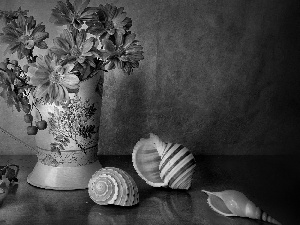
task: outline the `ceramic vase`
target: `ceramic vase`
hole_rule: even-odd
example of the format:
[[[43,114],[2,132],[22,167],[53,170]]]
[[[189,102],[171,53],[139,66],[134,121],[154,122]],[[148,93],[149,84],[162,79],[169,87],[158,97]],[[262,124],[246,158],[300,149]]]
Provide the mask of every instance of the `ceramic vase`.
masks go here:
[[[93,174],[102,168],[97,156],[98,150],[99,130],[102,99],[103,75],[103,71],[97,71],[87,80],[80,82],[78,93],[69,93],[69,101],[58,105],[46,103],[40,101],[36,103],[32,110],[32,114],[34,118],[33,125],[38,121],[43,120],[47,121],[47,128],[43,130],[39,130],[35,137],[36,145],[36,153],[38,161],[33,170],[29,175],[27,179],[28,183],[34,186],[47,189],[62,190],[87,189],[89,181]]]

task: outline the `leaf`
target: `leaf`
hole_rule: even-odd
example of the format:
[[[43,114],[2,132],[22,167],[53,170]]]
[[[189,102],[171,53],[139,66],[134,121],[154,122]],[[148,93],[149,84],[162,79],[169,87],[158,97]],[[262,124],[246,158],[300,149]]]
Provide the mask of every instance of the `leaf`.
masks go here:
[[[49,33],[45,32],[36,32],[33,37],[34,41],[36,42],[40,42],[44,40],[49,37]]]
[[[67,54],[68,53],[61,48],[57,46],[54,46],[50,48],[49,51],[51,53],[53,53],[59,58],[63,57],[62,56]]]
[[[107,52],[111,53],[115,52],[115,46],[111,40],[106,39],[102,39],[101,41],[104,48]]]
[[[142,52],[143,48],[142,46],[138,45],[132,46],[132,45],[126,49],[126,53],[129,53]]]
[[[0,94],[1,97],[6,100],[7,98],[7,90],[5,89],[3,89]]]
[[[54,45],[60,48],[66,52],[70,52],[69,51],[71,47],[68,42],[64,39],[60,37],[57,37],[54,39],[53,40]]]
[[[66,0],[66,4],[69,10],[73,12],[75,12],[73,5],[71,4],[69,0]]]
[[[90,51],[94,44],[93,40],[91,38],[87,40],[86,40],[84,44],[83,43],[82,52],[83,54],[88,52],[89,51]]]
[[[41,25],[43,24],[41,23],[37,25],[32,32],[32,35],[31,36],[35,35],[37,32],[45,32],[45,25]]]
[[[17,38],[22,34],[13,28],[9,26],[5,26],[7,27],[3,27],[2,29],[5,35],[7,36],[7,35]]]
[[[138,68],[139,66],[139,62],[137,61],[135,61],[131,63],[132,67],[134,68]]]
[[[117,31],[117,33],[116,31],[114,35],[115,37],[116,46],[120,47],[123,43],[124,37],[124,36],[121,32]]]
[[[45,41],[42,41],[38,43],[37,42],[36,46],[41,49],[47,49],[48,47]]]
[[[4,35],[0,37],[0,44],[12,44],[16,42],[17,42],[17,38],[12,37],[7,35]]]
[[[128,34],[125,38],[125,39],[124,43],[123,48],[127,48],[134,40],[136,36],[136,34],[132,33],[130,34]]]
[[[17,53],[18,59],[20,59],[24,58],[24,56],[22,52],[24,48],[24,47],[22,44],[19,49],[18,47]]]
[[[53,23],[57,26],[61,26],[69,24],[71,21],[69,19],[56,14],[52,13],[50,17],[49,22]]]
[[[117,7],[113,5],[110,4],[106,4],[104,8],[105,8],[105,11],[107,15],[109,21],[110,19],[111,21],[112,17],[113,19],[117,11]]]
[[[115,61],[113,60],[111,60],[107,65],[106,69],[109,70],[111,70],[115,68],[116,66],[115,65]]]
[[[81,4],[82,5],[77,8],[79,9],[75,11],[79,14],[80,14],[85,10],[88,5],[90,1],[91,0],[86,0]]]
[[[65,40],[69,43],[70,47],[73,47],[74,45],[74,40],[72,35],[69,30],[65,29],[64,28],[62,35],[61,35],[64,40]]]
[[[35,25],[36,25],[36,21],[35,21],[33,16],[31,16],[27,18],[27,29],[29,30],[34,29]]]
[[[132,21],[131,18],[127,17],[123,20],[122,24],[124,25],[124,29],[129,30],[132,25]]]
[[[116,63],[116,65],[118,69],[122,69],[124,66],[123,61],[117,60]]]
[[[126,17],[126,13],[122,11],[125,9],[123,7],[119,7],[121,8],[118,8],[116,14],[113,19],[113,22],[117,24],[120,24]]]
[[[86,32],[94,35],[98,35],[100,36],[106,31],[104,26],[102,25],[104,24],[98,23],[94,25],[88,27],[86,31],[88,31]]]
[[[44,84],[43,85],[38,87],[35,91],[34,94],[37,99],[39,99],[43,97],[48,93],[49,89],[48,86],[49,88],[49,82],[48,82]]]
[[[3,72],[0,73],[0,86],[2,89],[0,95],[6,102],[9,107],[15,106],[15,107],[19,113],[20,111],[21,99],[18,97],[14,90],[15,87],[13,85],[15,79],[15,75],[12,71],[8,70],[7,73]]]
[[[24,31],[25,31],[26,20],[24,16],[21,14],[20,13],[17,20],[18,26],[19,27]]]
[[[76,42],[77,46],[81,46],[81,44],[85,41],[86,37],[86,33],[85,30],[79,30],[81,31],[77,34],[76,38]]]
[[[81,5],[82,1],[83,0],[75,0],[73,4],[74,10],[75,12],[79,12],[78,11]]]
[[[18,27],[17,23],[13,20],[9,23],[16,29]]]
[[[91,19],[93,14],[98,11],[98,8],[94,7],[88,7],[82,12],[81,17],[83,19]]]
[[[83,72],[81,80],[84,80],[88,78],[88,77],[91,73],[91,66],[88,64],[84,70],[81,72]]]
[[[95,68],[96,66],[96,65],[93,60],[93,58],[89,60],[88,59],[88,63],[89,63],[91,67]]]

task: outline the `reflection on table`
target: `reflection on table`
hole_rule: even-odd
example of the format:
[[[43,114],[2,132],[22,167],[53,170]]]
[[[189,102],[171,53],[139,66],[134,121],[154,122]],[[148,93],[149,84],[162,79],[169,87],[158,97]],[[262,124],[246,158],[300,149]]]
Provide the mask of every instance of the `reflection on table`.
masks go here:
[[[239,225],[269,224],[255,220],[240,218],[227,218],[211,210],[207,203],[207,195],[200,190],[204,189],[212,191],[220,191],[228,189],[235,189],[244,193],[257,205],[283,224],[292,225],[300,224],[297,207],[299,196],[299,186],[300,176],[297,157],[285,156],[196,156],[197,165],[191,189],[187,191],[164,188],[154,188],[146,184],[137,174],[132,165],[130,156],[102,156],[100,161],[103,166],[113,166],[124,170],[130,174],[138,185],[140,198],[139,204],[132,207],[124,207],[112,205],[102,206],[95,204],[89,197],[87,190],[63,191],[45,190],[31,186],[26,181],[27,176],[33,168],[36,161],[35,156],[0,156],[0,165],[12,163],[20,165],[19,184],[10,187],[0,209],[0,225],[20,224],[24,225],[29,224],[83,224],[96,225],[103,224],[108,225],[113,224],[148,225],[187,224],[220,225],[224,224]]]

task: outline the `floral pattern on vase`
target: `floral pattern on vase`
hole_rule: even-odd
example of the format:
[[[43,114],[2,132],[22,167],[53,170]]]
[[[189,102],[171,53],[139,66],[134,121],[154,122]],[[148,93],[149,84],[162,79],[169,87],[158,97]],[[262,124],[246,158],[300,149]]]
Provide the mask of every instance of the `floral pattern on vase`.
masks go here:
[[[38,133],[36,136],[38,160],[45,165],[57,167],[63,167],[82,166],[97,161],[99,129],[102,94],[103,76],[93,76],[92,78],[80,83],[79,93],[70,94],[70,99],[62,104],[58,105],[45,103],[41,101],[36,106],[35,117],[37,121],[41,119],[40,117],[47,120],[48,126],[46,130]],[[96,87],[100,90],[95,92]],[[95,80],[100,78],[99,82]],[[90,86],[88,88],[83,86]]]

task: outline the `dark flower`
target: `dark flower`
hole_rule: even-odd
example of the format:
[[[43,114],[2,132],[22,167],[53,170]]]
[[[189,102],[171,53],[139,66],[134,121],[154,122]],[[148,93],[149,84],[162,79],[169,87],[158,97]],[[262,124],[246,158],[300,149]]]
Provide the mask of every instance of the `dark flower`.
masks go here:
[[[92,37],[86,40],[86,34],[85,30],[73,30],[73,33],[66,29],[64,29],[63,33],[58,37],[54,39],[54,46],[49,49],[50,52],[54,53],[57,57],[63,61],[63,64],[68,63],[81,63],[79,64],[89,63],[93,67],[97,66],[94,63],[93,59],[98,56],[98,50],[96,49],[97,45],[96,39]]]
[[[106,4],[105,6],[101,5],[99,6],[98,11],[95,15],[96,15],[94,19],[89,21],[86,23],[88,27],[87,32],[98,36],[103,37],[106,35],[115,35],[116,39],[121,38],[121,36],[125,34],[126,30],[128,30],[132,25],[132,20],[128,17],[126,17],[126,13],[122,11],[125,9],[122,7],[118,8],[114,5]]]
[[[112,41],[108,39],[103,39],[102,42],[104,49],[109,55],[107,58],[108,63],[106,67],[108,71],[109,70],[113,69],[116,67],[123,70],[125,73],[130,74],[133,70],[133,68],[137,68],[139,65],[139,61],[143,59],[143,47],[139,44],[137,40],[135,40],[136,35],[133,33],[128,33],[122,38],[122,42],[115,45],[114,45]]]
[[[91,0],[85,0],[83,3],[82,0],[75,0],[73,4],[70,3],[69,0],[66,0],[66,3],[59,1],[54,9],[52,9],[52,13],[50,18],[50,22],[51,22],[58,26],[69,25],[73,25],[76,29],[80,29],[86,20],[87,21],[91,20],[93,18],[92,14],[97,11],[97,8],[93,7],[87,7],[90,1]]]
[[[4,11],[0,10],[0,19],[3,19],[5,24],[7,25],[9,23],[13,20],[17,19],[20,14],[23,14],[21,15],[26,16],[29,11],[30,10],[22,10],[20,6],[19,9],[16,11]]]
[[[41,24],[36,25],[36,22],[32,16],[26,17],[21,14],[20,13],[16,21],[12,21],[3,28],[3,32],[0,36],[0,44],[9,44],[4,54],[8,53],[12,54],[16,52],[18,53],[18,58],[21,59],[25,56],[29,55],[34,46],[36,46],[39,48],[44,49],[49,48],[44,40],[49,37],[49,33],[45,32],[45,26]]]

